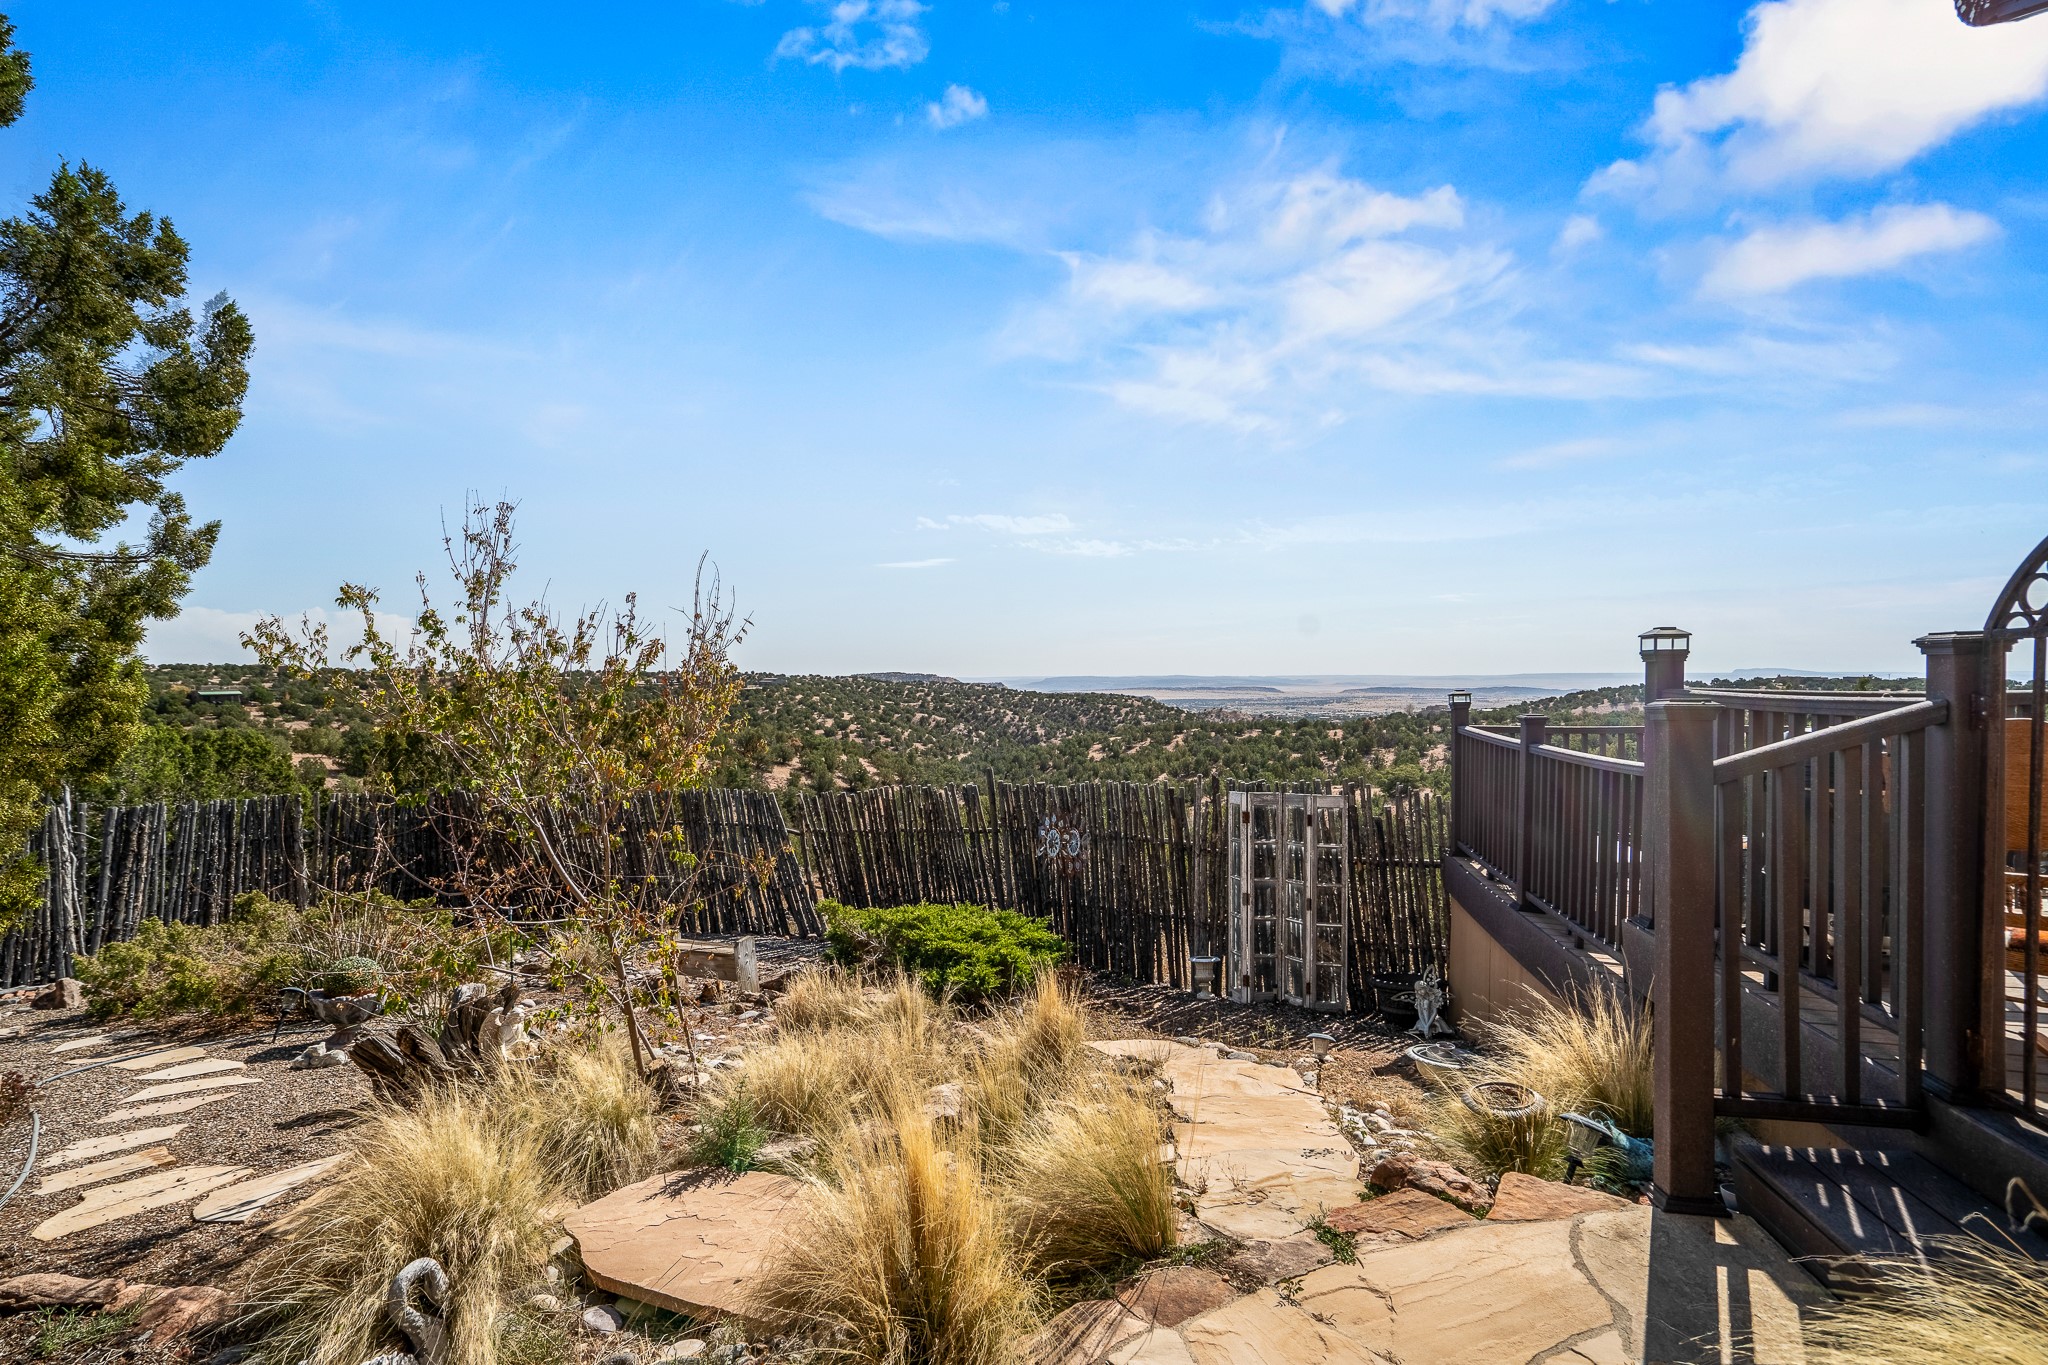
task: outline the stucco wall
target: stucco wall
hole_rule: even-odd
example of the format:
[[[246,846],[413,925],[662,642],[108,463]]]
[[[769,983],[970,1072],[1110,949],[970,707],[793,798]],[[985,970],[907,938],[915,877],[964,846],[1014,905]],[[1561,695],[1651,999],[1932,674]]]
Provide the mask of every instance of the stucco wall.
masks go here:
[[[1449,979],[1453,1017],[1460,1023],[1488,1023],[1510,1008],[1527,1003],[1531,990],[1547,1000],[1556,1001],[1557,996],[1494,940],[1454,898],[1450,899]]]

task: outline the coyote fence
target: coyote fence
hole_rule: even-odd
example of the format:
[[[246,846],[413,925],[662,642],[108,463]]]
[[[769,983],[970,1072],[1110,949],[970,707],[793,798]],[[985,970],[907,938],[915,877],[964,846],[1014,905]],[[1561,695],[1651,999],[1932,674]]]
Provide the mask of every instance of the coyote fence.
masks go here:
[[[641,797],[630,814],[620,852],[624,881],[656,900],[673,903],[683,933],[817,936],[820,898],[857,906],[964,900],[1046,917],[1085,966],[1138,982],[1191,986],[1191,956],[1222,955],[1227,919],[1227,785],[1218,779],[1171,783],[1005,784],[991,780],[983,786],[893,787],[790,797],[790,818],[769,792],[709,790]],[[46,867],[45,894],[35,913],[0,939],[0,987],[47,981],[69,973],[71,957],[132,937],[147,917],[195,925],[218,924],[246,891],[305,904],[321,892],[358,893],[371,888],[402,899],[453,902],[480,864],[517,855],[464,838],[467,808],[448,798],[408,806],[372,796],[330,796],[309,807],[294,795],[94,809],[68,796],[52,804],[30,847]],[[1443,967],[1448,915],[1439,868],[1446,834],[1443,805],[1428,793],[1387,801],[1348,787],[1352,877],[1351,998],[1361,1008],[1373,999],[1371,978]],[[677,872],[662,832],[680,825],[698,862],[693,873]],[[536,919],[559,911],[531,906]]]

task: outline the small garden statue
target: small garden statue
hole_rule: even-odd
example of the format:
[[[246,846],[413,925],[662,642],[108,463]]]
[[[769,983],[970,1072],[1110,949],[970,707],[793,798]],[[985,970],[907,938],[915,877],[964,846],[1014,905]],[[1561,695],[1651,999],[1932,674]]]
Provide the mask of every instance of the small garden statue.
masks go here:
[[[1455,1035],[1455,1029],[1442,1018],[1442,1012],[1448,1003],[1449,991],[1438,970],[1433,965],[1417,977],[1413,992],[1417,1021],[1409,1031],[1427,1040],[1440,1035]]]

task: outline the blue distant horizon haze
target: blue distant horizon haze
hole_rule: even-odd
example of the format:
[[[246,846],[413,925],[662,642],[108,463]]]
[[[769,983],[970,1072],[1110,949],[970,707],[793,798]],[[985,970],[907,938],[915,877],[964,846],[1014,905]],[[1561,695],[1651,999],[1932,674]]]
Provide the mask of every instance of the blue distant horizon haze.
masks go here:
[[[227,661],[258,614],[328,609],[340,581],[371,582],[400,616],[468,492],[521,501],[523,588],[570,608],[637,590],[648,607],[687,606],[694,565],[707,553],[753,623],[741,664],[782,672],[925,671],[961,676],[1629,673],[1640,629],[1687,626],[1701,665],[1918,672],[1914,635],[1978,625],[2003,579],[2048,527],[2048,18],[1968,31],[1945,0],[1309,0],[1305,4],[719,0],[587,7],[309,2],[6,4],[38,77],[24,120],[0,136],[11,214],[68,158],[108,170],[130,205],[168,215],[191,243],[194,303],[225,290],[249,312],[258,338],[245,423],[223,453],[178,477],[194,513],[224,522],[218,555],[146,649],[156,661]]]

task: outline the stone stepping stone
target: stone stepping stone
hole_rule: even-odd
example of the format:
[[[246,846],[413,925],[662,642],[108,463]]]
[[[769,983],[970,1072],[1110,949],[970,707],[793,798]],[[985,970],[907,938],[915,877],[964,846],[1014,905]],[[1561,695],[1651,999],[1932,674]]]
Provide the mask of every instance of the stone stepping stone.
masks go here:
[[[174,1096],[264,1083],[261,1078],[228,1075],[204,1078],[150,1087],[125,1097],[120,1103],[128,1105],[169,1098]]]
[[[40,1241],[48,1241],[146,1211],[195,1198],[250,1174],[249,1168],[232,1166],[208,1166],[200,1167],[178,1167],[88,1192],[79,1204],[45,1220],[31,1231],[31,1236]]]
[[[158,1146],[43,1176],[36,1193],[41,1196],[101,1182],[115,1177],[174,1165],[176,1160],[167,1146]]]
[[[659,1175],[616,1191],[567,1215],[564,1228],[575,1241],[587,1279],[600,1289],[677,1312],[739,1316],[744,1314],[752,1281],[795,1210],[805,1186],[796,1179],[757,1171],[735,1176],[722,1172]]]
[[[107,1043],[109,1039],[107,1035],[102,1034],[89,1036],[61,1043],[49,1049],[52,1054],[63,1053],[83,1048]]]
[[[185,1112],[231,1098],[226,1092],[182,1097],[129,1108],[120,1108],[96,1121],[101,1125],[123,1123],[140,1119],[165,1116]]]
[[[138,1077],[139,1082],[150,1083],[183,1079],[245,1069],[247,1063],[226,1059],[206,1059],[172,1066]],[[151,1058],[152,1064],[160,1059]]]
[[[320,1178],[347,1159],[344,1153],[293,1166],[253,1180],[245,1181],[214,1190],[194,1207],[192,1215],[196,1222],[245,1222],[268,1203],[298,1187]]]
[[[79,1140],[47,1156],[43,1162],[47,1168],[167,1141],[177,1136],[189,1125],[177,1124],[125,1133]]]
[[[197,1060],[206,1056],[205,1049],[194,1046],[186,1046],[131,1059],[111,1063],[116,1069],[141,1071],[174,1063]],[[92,1058],[81,1060],[95,1062],[107,1062],[109,1058]]]

